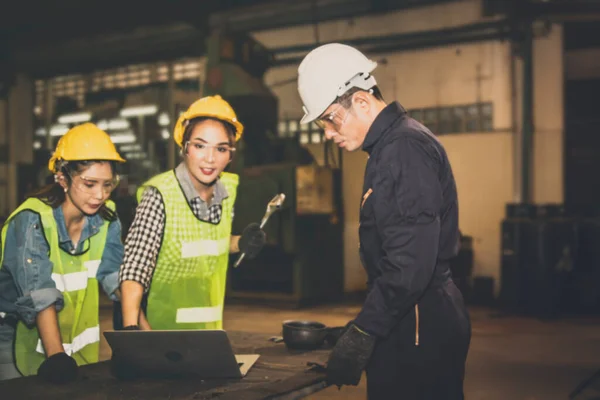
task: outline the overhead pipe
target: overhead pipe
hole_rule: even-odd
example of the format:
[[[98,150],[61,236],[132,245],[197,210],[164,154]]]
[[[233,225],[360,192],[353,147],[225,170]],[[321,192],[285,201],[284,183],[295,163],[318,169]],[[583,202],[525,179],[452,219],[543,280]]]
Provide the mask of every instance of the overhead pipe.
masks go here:
[[[377,43],[407,41],[418,41],[433,37],[442,37],[451,35],[475,33],[477,32],[491,30],[495,31],[508,29],[510,25],[507,19],[497,20],[498,21],[476,23],[449,28],[444,28],[435,30],[395,34],[391,34],[357,38],[344,40],[344,43],[355,46],[359,46]],[[314,46],[313,42],[305,44],[269,49],[276,54],[281,54],[303,52],[309,52]]]
[[[341,42],[357,47],[366,52],[377,53],[427,48],[462,43],[470,43],[480,41],[509,39],[511,35],[511,29],[506,19],[492,22],[480,23],[457,27],[423,32],[389,35],[345,40]],[[287,54],[295,54],[295,56],[276,59],[274,66],[297,64],[302,60],[303,54],[308,52],[315,46],[311,44],[269,49],[275,56]]]
[[[368,15],[379,14],[400,9],[406,9],[453,2],[458,0],[398,0],[392,1],[370,0],[278,0],[252,6],[232,8],[226,11],[212,13],[209,17],[209,29],[225,29],[232,32],[241,32],[256,31],[311,24],[317,22],[323,22],[348,18],[362,17]],[[317,18],[314,17],[317,10]]]

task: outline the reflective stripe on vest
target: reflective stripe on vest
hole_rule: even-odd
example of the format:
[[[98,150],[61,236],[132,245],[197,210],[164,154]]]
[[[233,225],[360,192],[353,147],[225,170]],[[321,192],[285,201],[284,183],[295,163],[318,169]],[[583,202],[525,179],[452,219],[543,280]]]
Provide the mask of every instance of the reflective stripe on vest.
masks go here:
[[[169,171],[154,177],[140,187],[137,192],[138,202],[147,186],[155,187],[160,193],[164,201],[166,219],[161,248],[158,255],[148,298],[147,318],[153,329],[160,330],[185,329],[222,329],[222,316],[227,277],[233,206],[236,200],[239,178],[236,174],[223,173],[220,178],[229,196],[223,200],[221,220],[217,225],[199,220],[194,214],[173,171]]]
[[[88,251],[81,254],[71,254],[61,249],[58,239],[58,229],[52,208],[39,199],[29,198],[10,215],[1,232],[2,238],[1,243],[5,244],[8,225],[17,214],[25,210],[39,214],[41,224],[33,228],[42,229],[49,248],[49,258],[52,264],[51,276],[57,288],[63,292],[64,308],[57,313],[61,339],[65,351],[73,357],[79,366],[97,362],[99,358],[100,335],[98,310],[99,306],[99,287],[96,277],[106,243],[109,221],[103,221],[98,232],[90,237]],[[17,324],[13,350],[16,367],[23,376],[36,375],[40,366],[46,359],[37,328],[27,326],[20,320]],[[107,205],[111,210],[115,210],[114,203],[108,200]],[[0,262],[4,252],[0,250]]]
[[[63,347],[66,354],[70,356],[73,354],[78,352],[88,345],[91,344],[96,343],[100,341],[100,330],[99,326],[98,326],[88,328],[74,338],[72,343],[63,343]],[[42,343],[40,338],[36,348],[37,353],[46,354]]]
[[[176,320],[177,323],[204,323],[217,321],[221,320],[223,310],[223,306],[216,306],[212,307],[204,307],[184,308],[177,309]]]
[[[61,292],[71,292],[84,289],[87,287],[88,279],[92,278],[92,279],[96,278],[97,271],[100,264],[100,260],[90,260],[83,263],[87,269],[87,273],[86,271],[64,274],[52,273],[51,278],[55,282],[57,290]]]
[[[181,256],[183,258],[187,258],[205,256],[217,256],[228,253],[230,244],[230,240],[226,238],[219,240],[200,240],[182,243]]]

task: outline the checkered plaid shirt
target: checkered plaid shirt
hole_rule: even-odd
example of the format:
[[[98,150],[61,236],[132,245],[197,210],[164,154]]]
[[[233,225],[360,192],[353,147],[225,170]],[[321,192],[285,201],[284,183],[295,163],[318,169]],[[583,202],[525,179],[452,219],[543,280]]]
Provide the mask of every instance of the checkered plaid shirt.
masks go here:
[[[136,213],[125,240],[125,253],[119,276],[121,282],[128,280],[136,281],[143,285],[146,291],[148,290],[155,268],[165,226],[166,213],[162,196],[156,188],[150,187],[144,191],[141,201],[136,209]],[[193,212],[198,219],[218,225],[221,219],[222,209],[221,203],[227,192],[223,185],[218,181],[215,187],[215,196],[210,206],[198,196],[191,198],[191,194],[189,177],[184,167],[179,166],[175,171]]]

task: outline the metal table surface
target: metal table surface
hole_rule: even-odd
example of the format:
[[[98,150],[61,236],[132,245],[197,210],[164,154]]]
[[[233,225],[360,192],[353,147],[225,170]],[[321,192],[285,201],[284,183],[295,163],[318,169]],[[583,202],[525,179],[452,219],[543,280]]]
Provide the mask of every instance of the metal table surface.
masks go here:
[[[53,385],[45,383],[35,376],[19,378],[0,382],[0,399],[38,399],[51,400],[55,399],[84,400],[159,399],[186,400],[212,399],[227,400],[284,399],[298,399],[325,388],[325,373],[306,366],[308,362],[325,363],[330,349],[326,347],[312,351],[289,350],[283,342],[277,343],[269,341],[270,335],[241,332],[227,332],[235,354],[260,354],[259,359],[244,378],[223,380],[203,380],[191,378],[171,379],[140,379],[132,381],[119,381],[111,375],[108,361],[101,362],[81,367],[78,381],[64,385]]]

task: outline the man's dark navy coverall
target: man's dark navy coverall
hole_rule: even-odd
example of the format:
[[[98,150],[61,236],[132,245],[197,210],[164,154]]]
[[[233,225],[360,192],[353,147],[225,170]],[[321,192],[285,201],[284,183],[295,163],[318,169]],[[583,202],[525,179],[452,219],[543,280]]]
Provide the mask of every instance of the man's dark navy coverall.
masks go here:
[[[409,117],[404,109],[397,103],[391,103],[378,115],[366,135],[363,148],[369,155],[364,180],[363,196],[361,202],[359,235],[361,260],[368,276],[368,294],[362,309],[354,321],[357,326],[378,338],[375,349],[366,369],[369,399],[462,399],[465,363],[470,341],[470,320],[460,292],[453,282],[448,261],[457,254],[459,242],[457,191],[452,171],[444,148],[426,127]]]

